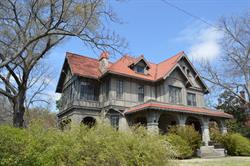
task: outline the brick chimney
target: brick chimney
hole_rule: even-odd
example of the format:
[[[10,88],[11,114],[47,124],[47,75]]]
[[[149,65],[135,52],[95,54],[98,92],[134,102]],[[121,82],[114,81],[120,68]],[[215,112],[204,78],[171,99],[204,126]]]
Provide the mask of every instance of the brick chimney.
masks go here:
[[[99,59],[99,68],[102,73],[103,73],[107,70],[109,62],[108,63],[109,53],[105,51],[106,52],[102,52]]]

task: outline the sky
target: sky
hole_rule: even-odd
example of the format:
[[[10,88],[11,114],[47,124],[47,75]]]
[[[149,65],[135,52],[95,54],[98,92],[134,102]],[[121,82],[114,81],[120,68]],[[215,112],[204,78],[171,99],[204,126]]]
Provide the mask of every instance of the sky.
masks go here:
[[[250,0],[169,0],[168,2],[209,23],[210,25],[205,24],[204,22],[170,6],[162,0],[121,0],[117,1],[111,0],[109,2],[122,22],[122,24],[108,24],[108,29],[113,30],[126,40],[128,46],[124,54],[129,54],[135,56],[144,55],[146,59],[154,63],[158,63],[174,55],[180,51],[184,51],[193,62],[204,58],[210,61],[214,61],[220,56],[222,52],[218,41],[222,38],[222,33],[215,29],[212,25],[216,25],[221,18],[240,15],[250,10]],[[52,99],[52,111],[56,111],[55,106],[55,101],[61,96],[55,93],[55,91],[66,52],[71,52],[97,58],[99,55],[91,50],[90,48],[86,48],[79,39],[69,39],[50,51],[45,60],[48,64],[53,72],[53,78],[47,90]],[[114,61],[117,60],[120,56],[116,56],[110,60]]]

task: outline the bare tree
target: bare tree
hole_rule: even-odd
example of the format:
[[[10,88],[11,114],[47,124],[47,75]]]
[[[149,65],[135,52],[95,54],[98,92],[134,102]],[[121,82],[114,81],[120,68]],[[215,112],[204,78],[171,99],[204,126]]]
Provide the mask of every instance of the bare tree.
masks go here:
[[[224,53],[221,57],[220,61],[217,62],[217,64],[213,64],[206,62],[202,64],[202,68],[203,78],[214,85],[232,93],[235,97],[241,99],[248,107],[250,103],[250,94],[249,90],[250,82],[250,13],[245,13],[244,15],[236,17],[224,18],[221,19],[219,28],[224,34],[223,40],[221,41],[221,45],[224,51]],[[245,98],[243,93],[239,93],[240,91],[245,92]]]
[[[11,0],[2,0],[0,3],[0,78],[1,82],[0,87],[0,93],[8,97],[13,102],[13,123],[15,127],[23,127],[23,117],[25,110],[25,103],[27,92],[29,79],[32,71],[36,65],[51,49],[57,45],[67,37],[76,37],[80,38],[85,46],[89,46],[93,49],[109,50],[119,52],[119,49],[123,43],[119,36],[106,30],[104,20],[113,22],[118,20],[110,7],[106,1],[102,0],[27,0],[23,1]]]
[[[25,103],[25,107],[27,110],[31,108],[29,107],[49,107],[49,104],[50,106],[52,100],[51,98],[51,94],[49,94],[48,87],[53,81],[53,75],[54,77],[53,71],[53,67],[51,67],[46,63],[44,61],[40,61],[32,70],[28,80],[27,87],[27,93]]]

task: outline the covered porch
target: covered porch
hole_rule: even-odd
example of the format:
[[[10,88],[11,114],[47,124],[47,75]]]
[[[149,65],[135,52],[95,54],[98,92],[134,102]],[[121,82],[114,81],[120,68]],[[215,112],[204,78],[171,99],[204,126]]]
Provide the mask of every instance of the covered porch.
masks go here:
[[[126,111],[125,114],[128,119],[129,125],[141,124],[145,126],[149,132],[153,133],[157,133],[166,134],[170,126],[176,125],[183,126],[188,125],[192,125],[195,129],[195,130],[199,132],[201,136],[205,146],[208,146],[210,140],[209,127],[210,122],[216,123],[221,133],[226,133],[227,129],[225,125],[225,120],[233,117],[228,114],[221,111],[208,109],[209,108],[197,107],[192,107],[176,105],[170,105],[162,103],[155,102],[151,102],[145,103],[132,108]]]

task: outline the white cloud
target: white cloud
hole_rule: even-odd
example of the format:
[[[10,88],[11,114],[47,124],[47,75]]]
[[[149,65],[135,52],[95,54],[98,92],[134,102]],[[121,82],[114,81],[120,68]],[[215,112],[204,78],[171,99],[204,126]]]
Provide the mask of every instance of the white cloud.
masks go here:
[[[177,39],[177,40],[182,42],[187,43],[188,46],[187,53],[190,58],[195,61],[208,60],[210,61],[213,60],[219,56],[220,56],[221,52],[221,48],[219,42],[222,38],[223,36],[222,32],[221,32],[214,28],[200,25],[200,22],[195,22],[195,23],[187,27],[182,31]]]

